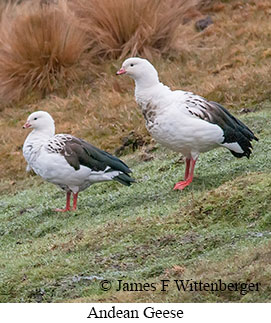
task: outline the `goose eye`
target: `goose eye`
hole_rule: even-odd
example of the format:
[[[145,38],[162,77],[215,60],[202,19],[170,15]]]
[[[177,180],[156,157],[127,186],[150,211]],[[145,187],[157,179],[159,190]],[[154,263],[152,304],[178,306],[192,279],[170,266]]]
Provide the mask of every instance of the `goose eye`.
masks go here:
[[[131,67],[135,66],[133,65],[135,64],[130,64]]]
[[[34,120],[37,120],[37,117],[35,117]]]

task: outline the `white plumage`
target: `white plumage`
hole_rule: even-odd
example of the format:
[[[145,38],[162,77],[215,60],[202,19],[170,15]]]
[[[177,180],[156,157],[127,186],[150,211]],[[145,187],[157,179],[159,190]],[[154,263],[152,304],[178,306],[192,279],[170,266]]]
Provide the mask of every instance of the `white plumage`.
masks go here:
[[[179,90],[173,91],[168,87],[162,84],[159,80],[157,71],[149,61],[139,58],[130,58],[125,60],[117,75],[126,74],[133,78],[135,82],[135,98],[141,109],[146,121],[146,127],[155,140],[161,144],[177,152],[180,152],[186,159],[186,163],[185,180],[180,182],[175,185],[175,189],[182,189],[192,182],[195,163],[200,153],[205,152],[218,147],[224,147],[230,150],[234,156],[238,157],[249,156],[252,148],[250,141],[253,139],[257,140],[252,131],[239,120],[230,114],[226,109],[216,102],[210,102],[203,98],[192,93]]]
[[[70,210],[70,196],[73,192],[73,209],[76,209],[78,193],[95,183],[106,181],[116,180],[125,185],[129,185],[134,180],[127,174],[131,172],[127,165],[115,157],[101,150],[82,140],[70,135],[62,134],[55,135],[55,130],[54,121],[49,113],[42,111],[31,113],[23,128],[31,128],[35,129],[27,136],[23,146],[23,154],[28,164],[27,170],[33,169],[33,171],[47,181],[59,186],[59,187],[67,192],[67,201],[65,210],[57,209],[59,211],[66,211]]]

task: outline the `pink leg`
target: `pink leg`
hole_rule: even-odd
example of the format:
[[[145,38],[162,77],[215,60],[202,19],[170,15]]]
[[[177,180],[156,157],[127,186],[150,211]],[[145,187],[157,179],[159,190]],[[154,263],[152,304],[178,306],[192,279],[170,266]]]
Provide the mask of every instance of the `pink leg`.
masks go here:
[[[192,159],[190,161],[190,167],[187,178],[183,181],[181,181],[175,184],[174,189],[175,190],[182,190],[192,182],[194,174],[194,170],[197,158],[196,160]],[[187,172],[187,170],[186,168],[185,175],[186,177]]]
[[[67,192],[66,195],[66,208],[64,209],[55,209],[55,211],[60,212],[65,212],[70,210],[70,200],[71,192]]]
[[[76,210],[77,206],[77,204],[78,192],[74,194],[73,195],[73,206],[72,210]]]

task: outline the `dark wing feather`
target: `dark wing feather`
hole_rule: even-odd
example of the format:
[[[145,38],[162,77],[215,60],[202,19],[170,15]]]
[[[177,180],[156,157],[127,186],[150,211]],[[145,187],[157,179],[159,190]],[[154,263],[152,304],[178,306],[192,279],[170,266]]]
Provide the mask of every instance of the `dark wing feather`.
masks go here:
[[[231,128],[232,128],[240,130],[245,136],[252,140],[253,139],[257,141],[258,141],[258,139],[250,129],[241,121],[232,115],[228,110],[218,103],[216,102],[210,101],[210,104],[217,107],[227,118],[225,119],[229,122],[226,124],[231,126]]]
[[[62,151],[60,153],[64,156],[66,160],[75,170],[79,170],[80,168],[81,160],[85,153],[81,145],[78,145],[75,141],[74,143],[73,139],[70,141],[66,141]]]
[[[71,139],[66,141],[61,153],[65,158],[69,164],[77,170],[80,168],[80,164],[90,168],[95,171],[104,171],[108,166],[112,170],[117,170],[127,174],[132,172],[126,164],[116,157],[100,149],[81,139],[74,137],[70,137]]]
[[[237,153],[230,151],[237,157],[250,156],[252,147],[251,142],[253,139],[257,141],[259,140],[250,129],[242,122],[231,114],[228,110],[218,103],[212,101],[208,101],[201,97],[197,96],[190,95],[185,102],[187,110],[194,116],[211,123],[216,124],[223,130],[224,134],[224,143],[230,143],[237,142],[241,147],[244,151],[244,153]]]

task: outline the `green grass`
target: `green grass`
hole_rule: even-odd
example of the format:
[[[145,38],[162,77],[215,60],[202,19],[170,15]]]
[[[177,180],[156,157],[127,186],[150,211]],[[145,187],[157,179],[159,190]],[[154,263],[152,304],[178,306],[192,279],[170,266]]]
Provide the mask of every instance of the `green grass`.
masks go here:
[[[172,190],[175,183],[183,177],[184,164],[178,160],[180,156],[160,147],[151,153],[154,157],[151,161],[143,162],[138,154],[127,156],[126,160],[133,169],[137,183],[128,188],[115,183],[98,184],[79,194],[79,206],[77,211],[63,214],[52,211],[55,207],[62,207],[65,203],[65,194],[52,185],[41,181],[37,176],[30,175],[24,183],[25,189],[0,197],[0,302],[68,302],[108,301],[121,302],[125,301],[188,302],[266,302],[271,298],[270,278],[271,270],[270,260],[271,254],[271,178],[270,173],[271,113],[270,108],[240,117],[255,131],[260,140],[255,146],[251,159],[235,159],[227,150],[219,149],[201,155],[196,168],[196,176],[194,182],[182,192]],[[235,292],[177,292],[173,285],[173,279],[190,279],[214,282],[220,279],[226,282],[261,282],[259,292],[250,292],[245,295]],[[168,292],[154,291],[144,291],[138,292],[116,291],[118,278],[128,282],[146,282],[159,284],[160,279],[169,279],[171,283]],[[99,278],[112,280],[112,289],[106,292],[99,289]],[[82,276],[87,279],[77,279]]]

